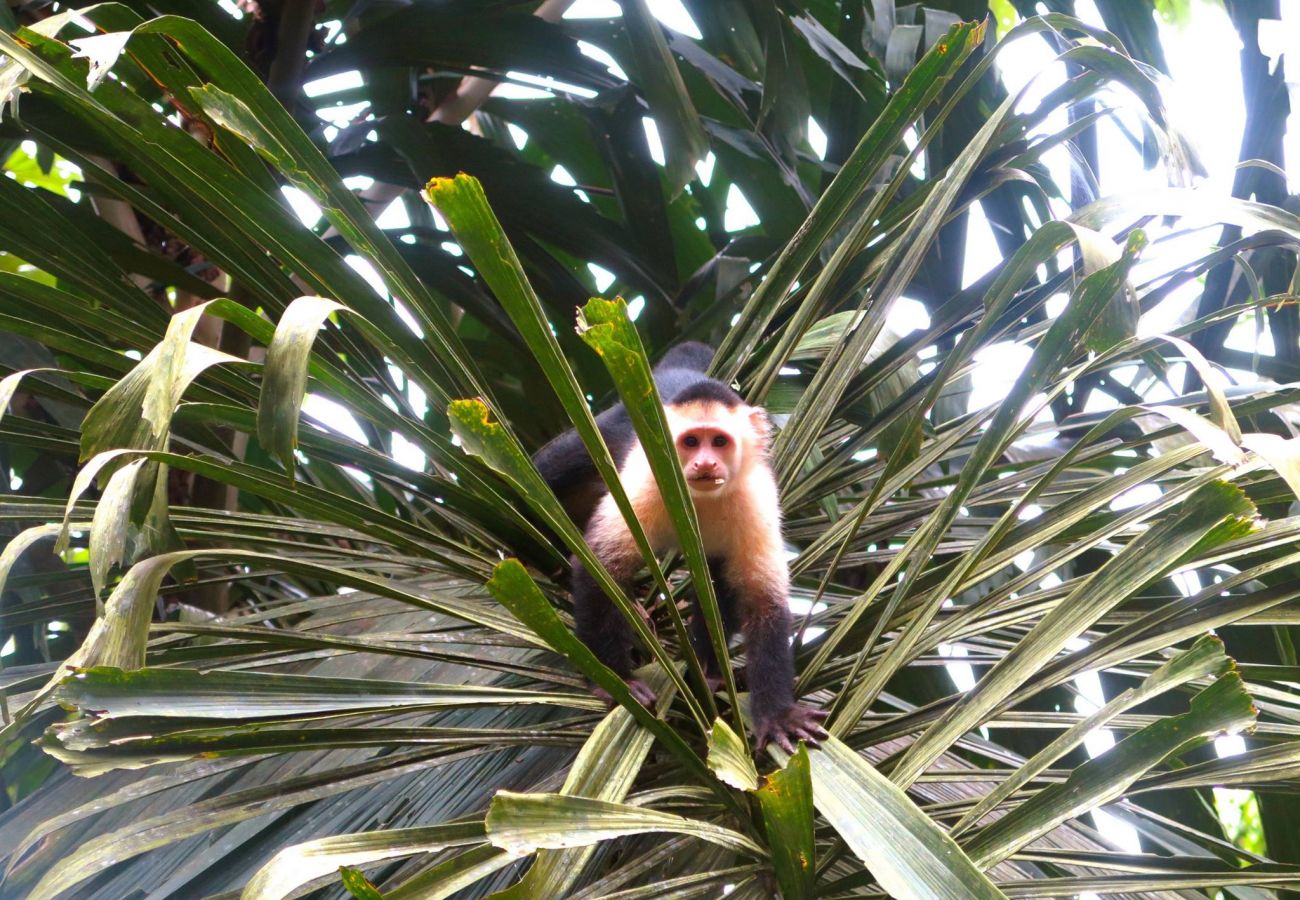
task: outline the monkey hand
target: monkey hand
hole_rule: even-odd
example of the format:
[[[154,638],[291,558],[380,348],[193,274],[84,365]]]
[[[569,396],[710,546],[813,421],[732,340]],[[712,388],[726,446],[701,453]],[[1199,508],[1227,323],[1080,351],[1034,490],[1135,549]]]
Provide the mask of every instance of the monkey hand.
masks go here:
[[[639,679],[628,679],[627,685],[630,692],[637,701],[653,712],[657,698],[653,689]],[[617,704],[610,693],[601,688],[597,687],[593,689],[593,695],[604,702],[611,709]]]
[[[774,742],[789,754],[795,752],[795,741],[802,740],[812,747],[818,747],[820,739],[829,735],[819,723],[830,713],[794,703],[782,710],[758,716],[755,721],[756,749],[761,750],[770,742]]]

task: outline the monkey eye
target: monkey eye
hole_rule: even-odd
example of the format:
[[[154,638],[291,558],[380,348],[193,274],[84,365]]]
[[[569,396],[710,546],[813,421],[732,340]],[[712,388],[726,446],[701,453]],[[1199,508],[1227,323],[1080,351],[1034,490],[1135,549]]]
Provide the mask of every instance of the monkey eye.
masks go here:
[[[712,445],[716,448],[721,448],[727,446],[728,442],[728,438],[725,436],[719,435],[712,438]]]
[[[683,443],[686,447],[693,448],[699,446],[700,441],[698,437],[694,435],[688,435],[683,439]]]

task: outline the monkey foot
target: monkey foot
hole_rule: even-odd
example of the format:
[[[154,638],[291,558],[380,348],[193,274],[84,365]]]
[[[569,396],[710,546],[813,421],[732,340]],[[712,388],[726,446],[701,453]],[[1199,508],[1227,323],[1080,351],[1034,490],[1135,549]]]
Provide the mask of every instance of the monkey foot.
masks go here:
[[[653,712],[657,698],[656,694],[649,686],[639,679],[628,679],[627,686],[634,699]],[[612,696],[602,688],[597,687],[592,690],[593,695],[604,702],[611,709],[617,704]]]
[[[770,742],[774,742],[789,754],[795,752],[794,742],[802,740],[812,747],[818,747],[820,739],[827,737],[828,733],[819,723],[828,716],[828,712],[797,704],[793,704],[778,712],[758,717],[755,722],[756,747],[760,750]]]

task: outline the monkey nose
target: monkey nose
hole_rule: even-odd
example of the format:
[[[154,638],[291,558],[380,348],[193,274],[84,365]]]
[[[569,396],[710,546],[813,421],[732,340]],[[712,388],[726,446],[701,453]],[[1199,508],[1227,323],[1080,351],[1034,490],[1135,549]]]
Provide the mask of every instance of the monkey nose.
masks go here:
[[[697,485],[706,485],[710,487],[714,486],[715,482],[719,481],[718,476],[719,470],[715,465],[710,464],[697,466],[691,471],[690,480]]]

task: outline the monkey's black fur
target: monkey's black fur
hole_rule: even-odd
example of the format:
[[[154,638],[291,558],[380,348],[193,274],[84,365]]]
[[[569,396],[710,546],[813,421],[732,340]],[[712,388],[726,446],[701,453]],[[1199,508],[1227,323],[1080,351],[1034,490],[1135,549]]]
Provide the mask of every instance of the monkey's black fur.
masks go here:
[[[717,558],[708,558],[708,564],[726,633],[731,636],[740,630],[740,621],[739,616],[742,599],[723,577],[723,568],[724,560]],[[720,674],[720,667],[707,628],[703,614],[697,609],[690,623],[690,640],[706,673],[710,675]]]

